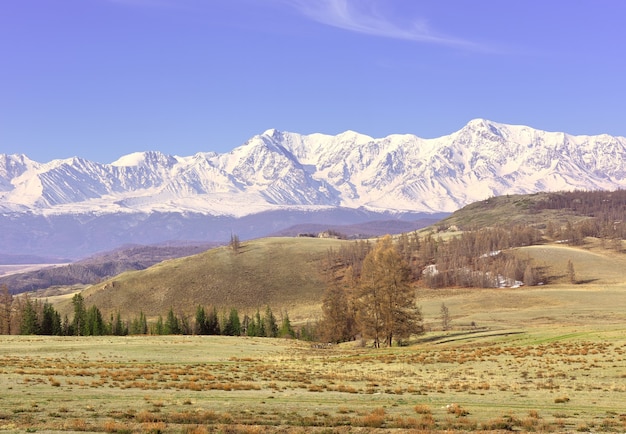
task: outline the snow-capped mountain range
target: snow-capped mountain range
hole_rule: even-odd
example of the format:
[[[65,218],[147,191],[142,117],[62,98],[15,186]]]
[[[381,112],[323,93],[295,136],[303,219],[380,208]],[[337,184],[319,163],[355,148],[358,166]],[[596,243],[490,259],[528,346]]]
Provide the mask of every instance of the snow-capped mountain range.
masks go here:
[[[559,132],[551,132],[475,119],[453,134],[433,139],[423,139],[413,135],[393,135],[378,139],[350,131],[334,136],[319,134],[305,135],[269,130],[227,153],[202,152],[186,157],[167,155],[154,151],[127,155],[110,164],[101,164],[76,157],[43,163],[33,161],[24,155],[0,155],[0,214],[15,221],[21,215],[45,219],[65,217],[82,220],[114,215],[139,216],[143,221],[154,213],[203,216],[234,219],[265,212],[291,209],[300,212],[340,209],[358,209],[371,212],[406,213],[451,212],[469,203],[495,195],[578,189],[607,189],[626,188],[626,138],[606,135],[590,136],[574,136]]]

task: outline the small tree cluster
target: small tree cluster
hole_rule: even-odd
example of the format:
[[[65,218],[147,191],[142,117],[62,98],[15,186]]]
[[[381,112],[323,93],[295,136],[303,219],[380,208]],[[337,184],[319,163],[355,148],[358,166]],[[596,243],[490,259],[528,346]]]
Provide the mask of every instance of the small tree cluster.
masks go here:
[[[230,242],[229,243],[229,247],[234,253],[238,253],[240,249],[241,245],[240,241],[239,236],[235,234],[231,234]]]
[[[416,293],[410,282],[410,270],[393,244],[390,235],[380,239],[364,258],[359,279],[342,281],[348,283],[342,286],[337,280],[331,278],[324,297],[322,309],[323,313],[320,329],[324,331],[323,337],[332,342],[338,342],[356,338],[355,333],[360,333],[362,337],[372,339],[376,348],[383,345],[391,346],[394,340],[400,341],[423,331],[421,311],[416,304]]]
[[[576,222],[568,221],[563,226],[550,222],[546,228],[546,236],[552,239],[565,241],[573,245],[581,245],[585,237],[595,237],[609,243],[610,247],[615,248],[619,244],[614,240],[620,240],[619,246],[621,251],[621,240],[626,239],[626,190],[619,190],[615,191],[582,191],[560,192],[551,193],[545,198],[534,205],[534,210],[538,211],[546,209],[567,210],[578,217]]]
[[[95,306],[85,307],[83,297],[77,293],[72,299],[74,315],[71,321],[66,317],[62,320],[60,315],[49,302],[32,299],[26,295],[13,298],[11,304],[11,309],[5,312],[9,314],[9,319],[4,324],[12,324],[10,328],[3,328],[3,333],[8,334],[73,336],[124,335],[128,333],[128,328],[122,322],[118,312],[117,316],[112,315],[110,321],[105,321],[99,309]]]
[[[510,228],[495,228],[467,231],[446,241],[428,234],[422,237],[416,232],[399,235],[394,247],[409,269],[411,282],[422,281],[427,286],[433,288],[453,286],[474,287],[498,287],[506,283],[520,281],[527,285],[535,285],[541,281],[542,277],[538,269],[532,266],[530,260],[508,255],[505,251],[510,248],[535,244],[541,240],[541,234],[537,229],[521,225],[516,225]],[[331,280],[341,281],[348,286],[352,285],[348,282],[360,279],[365,258],[371,250],[371,245],[366,242],[357,242],[338,251],[329,250],[323,269]]]

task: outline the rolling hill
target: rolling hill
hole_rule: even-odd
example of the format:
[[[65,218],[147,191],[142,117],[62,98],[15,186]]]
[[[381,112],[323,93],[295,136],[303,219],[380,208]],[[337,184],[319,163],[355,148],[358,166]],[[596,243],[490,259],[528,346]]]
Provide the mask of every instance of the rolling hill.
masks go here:
[[[185,244],[142,246],[125,246],[116,250],[95,255],[76,262],[65,260],[63,264],[47,263],[39,266],[35,265],[23,266],[24,271],[11,272],[6,275],[0,274],[0,285],[6,285],[14,295],[15,294],[49,288],[55,286],[86,285],[93,284],[105,279],[129,270],[142,270],[167,259],[188,256],[214,247],[217,243],[189,243]]]
[[[243,313],[253,313],[267,305],[278,311],[288,311],[291,319],[301,322],[314,319],[320,315],[320,304],[325,285],[321,264],[331,248],[335,251],[354,242],[330,239],[277,237],[245,241],[238,253],[227,247],[219,247],[193,256],[165,261],[142,271],[129,271],[86,289],[83,293],[86,304],[98,306],[105,315],[118,311],[125,317],[132,317],[141,311],[149,317],[165,314],[170,307],[176,312],[192,315],[198,305],[215,306],[221,309],[236,307]],[[580,221],[602,217],[601,207],[614,213],[616,208],[624,211],[624,191],[582,195],[578,193],[546,193],[527,195],[496,197],[467,206],[441,222],[420,232],[422,236],[429,233],[437,237],[452,236],[459,233],[449,231],[467,228],[477,229],[491,226],[509,227],[515,224],[532,225],[543,230],[551,224],[562,227],[565,222],[573,220]],[[582,246],[568,246],[557,239],[538,246],[530,246],[513,249],[512,254],[531,259],[548,274],[550,285],[569,285],[564,276],[568,257],[575,262],[579,287],[623,284],[626,256],[603,244],[599,238],[589,237]],[[423,288],[421,292],[426,299],[447,292]],[[599,208],[590,207],[592,202],[602,204]],[[558,202],[569,206],[554,209]],[[67,299],[65,310],[70,312]]]
[[[125,317],[132,317],[141,311],[150,318],[165,314],[170,307],[177,313],[192,314],[198,305],[213,306],[223,309],[235,307],[244,312],[253,313],[268,306],[277,311],[287,310],[290,316],[300,320],[313,319],[310,315],[319,305],[325,287],[319,267],[320,261],[332,247],[336,249],[349,241],[313,238],[266,238],[243,243],[238,253],[227,247],[219,247],[193,256],[165,261],[142,271],[129,271],[86,289],[83,293],[86,305],[96,304],[106,315],[117,310]]]

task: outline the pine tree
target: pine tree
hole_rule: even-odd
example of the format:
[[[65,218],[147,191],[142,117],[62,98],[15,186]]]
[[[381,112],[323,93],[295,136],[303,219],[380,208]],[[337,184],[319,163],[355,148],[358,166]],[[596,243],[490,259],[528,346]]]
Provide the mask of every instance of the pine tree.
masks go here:
[[[247,334],[248,336],[265,337],[265,329],[259,310],[257,310],[256,314],[252,317],[248,326]]]
[[[314,341],[316,338],[316,327],[311,324],[308,321],[306,324],[301,326],[298,335],[298,339],[305,341]]]
[[[84,300],[81,294],[75,294],[72,299],[72,302],[74,310],[74,316],[71,327],[74,335],[79,336],[83,336],[87,335],[87,314],[84,303]]]
[[[208,335],[207,318],[204,308],[199,304],[196,310],[195,321],[195,326],[194,330],[196,334],[203,335]]]
[[[0,286],[0,334],[4,334],[11,335],[11,314],[13,303],[13,297],[5,283]]]
[[[112,335],[119,336],[128,335],[129,331],[123,323],[121,318],[121,314],[118,309],[115,315],[111,314],[111,318],[110,331]],[[145,334],[142,330],[141,317],[143,314],[141,311],[140,318],[136,318],[132,320],[131,327],[132,329],[131,334]]]
[[[139,324],[140,322],[140,331],[139,329],[140,334],[148,334],[148,328],[147,319],[143,311],[140,311]]]
[[[20,334],[25,335],[35,335],[41,332],[39,319],[37,315],[36,308],[33,301],[31,301],[26,295],[22,310],[20,329]]]
[[[207,314],[207,334],[212,335],[220,335],[221,333],[219,322],[218,315],[216,307],[212,307],[214,308]]]
[[[291,325],[287,312],[285,312],[281,324],[278,334],[279,337],[288,338],[295,338],[296,334]]]
[[[440,309],[440,317],[442,326],[442,330],[446,331],[450,329],[451,325],[451,319],[448,307],[442,302]]]
[[[246,335],[250,337],[252,337],[259,336],[258,327],[257,323],[255,319],[255,316],[252,316],[248,321],[246,329]]]
[[[86,336],[101,336],[107,334],[106,326],[100,311],[94,304],[87,310],[86,317],[86,322],[84,334]]]
[[[269,305],[266,308],[266,310],[263,322],[265,334],[266,337],[278,337],[278,326],[275,317],[270,308]]]
[[[241,336],[241,325],[240,320],[237,309],[233,308],[230,311],[229,315],[225,322],[223,329],[223,334],[229,336]]]
[[[45,301],[43,307],[42,313],[41,330],[41,334],[46,335],[52,335],[59,336],[63,334],[61,319],[60,315],[49,302]]]
[[[173,307],[169,309],[163,330],[163,333],[167,335],[176,334],[181,334],[181,330],[179,321],[178,317],[174,314]]]
[[[159,315],[157,319],[157,321],[154,325],[154,329],[153,334],[158,335],[162,335],[166,334],[165,331],[165,327],[163,319],[161,315]]]

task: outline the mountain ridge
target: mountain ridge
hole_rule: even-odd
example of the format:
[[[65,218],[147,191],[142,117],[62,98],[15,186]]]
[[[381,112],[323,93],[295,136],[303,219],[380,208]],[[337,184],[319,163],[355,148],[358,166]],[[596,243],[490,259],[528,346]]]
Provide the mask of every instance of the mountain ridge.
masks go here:
[[[347,221],[326,221],[322,223],[359,223],[364,209],[375,221],[392,217],[421,219],[423,213],[451,212],[473,202],[505,194],[526,194],[541,191],[587,190],[612,190],[626,188],[626,138],[606,135],[576,136],[561,132],[548,132],[525,126],[503,124],[477,118],[449,135],[428,139],[409,134],[395,134],[377,139],[350,130],[334,136],[318,133],[304,135],[270,129],[226,153],[202,152],[184,157],[153,151],[128,154],[107,165],[76,157],[41,163],[31,160],[25,155],[0,155],[0,224],[0,241],[5,249],[16,249],[21,252],[47,253],[51,241],[72,243],[77,254],[113,248],[111,243],[104,245],[106,237],[130,238],[136,243],[153,243],[188,235],[196,240],[225,241],[225,233],[241,227],[238,221],[265,213],[290,213],[294,216],[310,212],[329,215],[336,209],[354,213]],[[258,230],[243,229],[250,236],[263,236],[295,224],[292,217],[283,214],[285,221],[250,223]],[[152,229],[163,233],[146,240],[130,232],[150,232],[149,223],[155,220],[161,223]],[[99,226],[110,227],[115,237],[100,230]],[[72,227],[85,234],[72,236]],[[205,232],[203,225],[217,228]],[[97,232],[99,239],[94,238],[88,231]],[[66,233],[60,241],[58,232]]]
[[[502,194],[575,189],[614,189],[626,186],[626,138],[606,135],[576,136],[474,119],[457,132],[434,139],[424,139],[408,134],[396,134],[378,139],[350,131],[333,136],[316,133],[308,135],[268,130],[227,153],[200,152],[188,157],[172,156],[156,151],[128,154],[109,164],[97,163],[78,157],[38,163],[23,155],[0,155],[0,209],[6,212],[19,212],[26,208],[37,213],[80,213],[84,207],[112,211],[186,210],[203,214],[241,216],[279,207],[341,207],[427,212],[451,212],[472,201]]]

